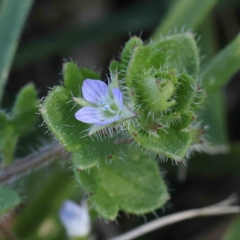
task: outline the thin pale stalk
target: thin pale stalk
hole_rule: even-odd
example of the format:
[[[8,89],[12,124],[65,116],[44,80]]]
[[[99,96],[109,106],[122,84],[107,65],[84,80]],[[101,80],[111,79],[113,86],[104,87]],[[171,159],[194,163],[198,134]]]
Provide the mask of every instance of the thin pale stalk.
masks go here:
[[[240,207],[238,206],[218,206],[214,205],[214,206],[207,207],[199,209],[195,209],[173,214],[156,220],[152,221],[126,233],[116,237],[114,237],[108,240],[131,240],[150,232],[163,227],[177,222],[182,221],[193,218],[199,217],[212,216],[230,214],[235,214],[240,212]]]

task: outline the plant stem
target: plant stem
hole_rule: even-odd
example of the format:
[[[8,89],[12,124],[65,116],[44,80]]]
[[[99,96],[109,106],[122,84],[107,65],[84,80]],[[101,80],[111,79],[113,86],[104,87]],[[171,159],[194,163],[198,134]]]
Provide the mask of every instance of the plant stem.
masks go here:
[[[240,207],[238,206],[226,206],[226,204],[221,205],[217,204],[217,205],[212,206],[199,209],[194,209],[173,214],[150,222],[121,235],[114,237],[108,240],[130,240],[143,235],[147,233],[165,226],[181,221],[197,217],[212,216],[228,214],[232,214],[239,213],[240,211]]]
[[[7,183],[11,183],[17,180],[26,175],[31,171],[34,171],[55,160],[61,160],[65,159],[69,157],[69,153],[65,152],[64,153],[64,149],[60,144],[56,143],[54,143],[41,148],[40,150],[21,159],[16,159],[13,163],[6,167],[0,170],[0,186],[4,185]]]

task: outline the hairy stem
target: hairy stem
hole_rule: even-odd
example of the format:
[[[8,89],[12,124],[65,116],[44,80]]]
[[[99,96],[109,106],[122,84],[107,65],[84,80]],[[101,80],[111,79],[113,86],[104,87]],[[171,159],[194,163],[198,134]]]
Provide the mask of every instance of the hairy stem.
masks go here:
[[[64,151],[63,147],[59,144],[55,143],[53,143],[42,148],[38,151],[31,154],[24,158],[18,159],[16,159],[13,163],[6,167],[0,170],[0,186],[9,183],[11,183],[26,175],[31,171],[37,170],[52,161],[57,160],[61,160],[65,159],[69,157],[69,153],[65,152]]]

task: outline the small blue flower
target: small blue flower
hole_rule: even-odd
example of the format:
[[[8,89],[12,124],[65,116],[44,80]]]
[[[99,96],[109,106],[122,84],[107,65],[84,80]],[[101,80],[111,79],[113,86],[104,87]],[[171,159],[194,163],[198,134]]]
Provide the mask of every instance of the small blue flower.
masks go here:
[[[89,214],[87,208],[86,203],[85,203],[81,206],[69,200],[65,200],[67,201],[64,201],[59,211],[59,215],[60,219],[66,230],[69,237],[83,237],[88,235],[90,231],[90,221]]]
[[[95,124],[100,125],[104,125],[109,124],[118,120],[121,118],[121,112],[124,108],[123,104],[122,93],[118,88],[112,88],[112,95],[109,91],[107,84],[99,80],[94,80],[86,79],[83,83],[82,92],[84,99],[93,104],[93,106],[89,106],[81,108],[75,115],[76,119],[85,123]]]
[[[124,106],[123,101],[123,96],[121,91],[118,87],[117,76],[115,76],[113,81],[108,85],[102,81],[98,80],[86,79],[83,83],[82,88],[82,92],[83,98],[72,98],[83,107],[75,113],[75,118],[80,121],[89,124],[93,124],[90,130],[89,135],[90,135],[106,127],[111,126],[118,125],[124,121],[137,115]]]

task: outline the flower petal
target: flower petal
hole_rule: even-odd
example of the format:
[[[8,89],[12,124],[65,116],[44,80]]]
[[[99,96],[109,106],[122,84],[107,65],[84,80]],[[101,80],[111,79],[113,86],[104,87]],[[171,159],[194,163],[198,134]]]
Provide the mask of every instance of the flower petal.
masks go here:
[[[87,79],[83,82],[82,88],[82,92],[83,96],[85,99],[86,100],[97,105],[98,105],[102,102],[100,101],[103,100],[107,98],[109,93],[108,92],[108,88],[107,84],[99,80],[95,80]]]
[[[115,122],[121,118],[121,116],[117,115],[109,118],[105,118],[103,121],[97,122],[94,123],[97,125],[107,125],[111,123]]]
[[[123,103],[122,92],[117,88],[113,88],[112,90],[114,98],[114,100],[118,107],[122,108],[124,107]]]
[[[81,237],[85,236],[89,234],[90,228],[90,221],[89,214],[87,208],[87,206],[83,205],[81,206],[69,200],[66,200],[62,205],[59,211],[59,217],[67,232],[69,237]]]
[[[104,119],[104,117],[102,113],[98,108],[92,107],[84,107],[79,110],[79,111],[75,113],[75,117],[76,119],[85,123],[94,123],[105,120]]]

